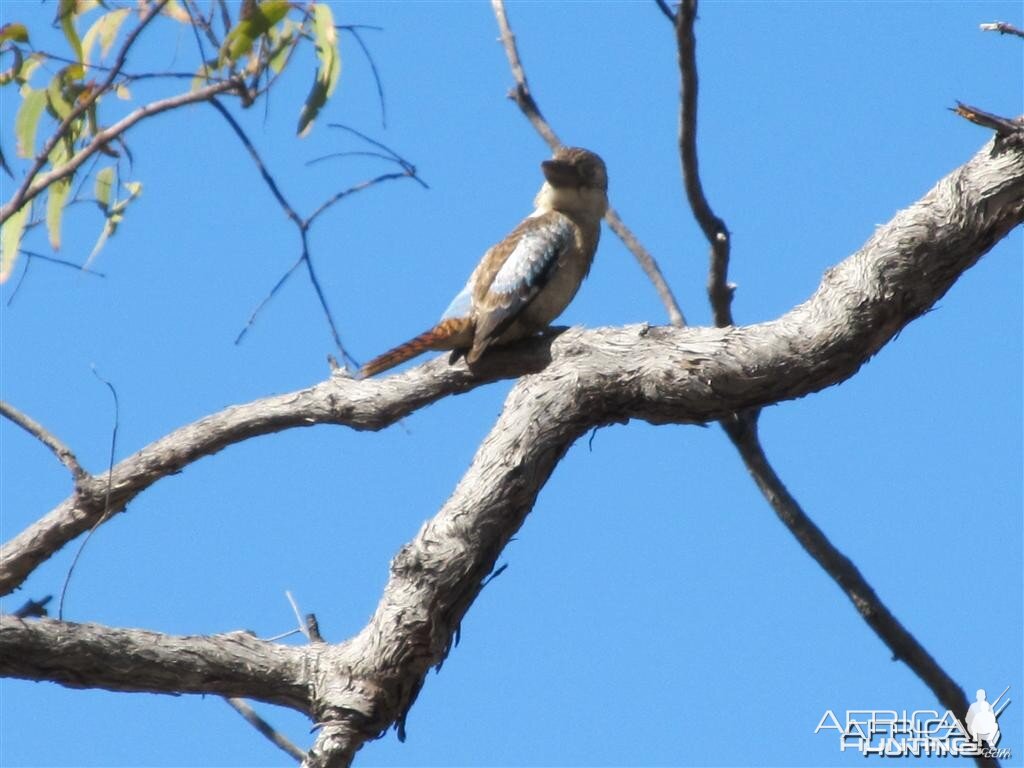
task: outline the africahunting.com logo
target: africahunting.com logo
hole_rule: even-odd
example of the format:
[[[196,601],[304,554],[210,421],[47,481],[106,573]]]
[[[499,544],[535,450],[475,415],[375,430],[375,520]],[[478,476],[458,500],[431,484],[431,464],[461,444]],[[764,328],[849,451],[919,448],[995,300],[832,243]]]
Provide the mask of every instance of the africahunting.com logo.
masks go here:
[[[937,757],[979,756],[1010,760],[1012,754],[1009,748],[997,746],[1000,738],[998,719],[1011,700],[1003,698],[1009,690],[1009,685],[994,701],[988,702],[985,689],[980,689],[962,720],[948,710],[941,713],[936,710],[846,710],[844,719],[840,719],[833,710],[826,710],[813,733],[833,731],[838,735],[840,751],[856,751],[865,756],[906,757],[916,756]]]

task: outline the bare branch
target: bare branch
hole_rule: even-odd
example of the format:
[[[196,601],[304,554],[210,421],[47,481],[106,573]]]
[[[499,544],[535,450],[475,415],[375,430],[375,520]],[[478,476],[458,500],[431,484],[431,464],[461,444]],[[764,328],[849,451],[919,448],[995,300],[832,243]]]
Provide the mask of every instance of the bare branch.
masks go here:
[[[215,694],[228,697],[243,696],[308,712],[310,692],[304,662],[313,646],[297,648],[264,642],[243,631],[211,636],[176,636],[136,629],[121,629],[44,619],[28,621],[0,615],[0,676],[54,682],[73,688],[95,688],[127,692]]]
[[[553,150],[562,145],[560,139],[542,115],[530,91],[519,56],[514,36],[508,22],[503,0],[492,0],[492,7],[499,26],[502,40],[516,86],[509,94],[538,133]],[[634,256],[653,285],[666,310],[673,325],[685,325],[685,318],[655,259],[639,242],[613,209],[609,208],[604,219]]]
[[[966,712],[969,703],[962,689],[942,668],[928,652],[889,610],[855,565],[832,544],[822,530],[809,518],[770,465],[758,438],[756,420],[738,420],[723,420],[723,425],[737,447],[752,477],[783,523],[801,545],[845,593],[864,620],[892,651],[894,660],[903,661],[933,692],[946,709],[960,713]]]
[[[302,230],[306,225],[285,198],[274,178],[270,173],[258,152],[238,122],[228,110],[222,105],[218,99],[212,97],[207,100],[221,115],[232,129],[256,165],[259,172],[264,181],[286,216]]]
[[[89,474],[82,468],[74,454],[69,447],[58,438],[33,419],[5,401],[0,400],[0,414],[19,426],[46,446],[70,472],[76,485],[89,478]]]
[[[349,32],[354,38],[361,49],[369,64],[377,92],[381,113],[382,128],[387,128],[387,121],[385,97],[382,82],[374,59],[364,41],[359,31],[359,25],[339,25],[338,28]]]
[[[994,22],[990,23],[984,23],[979,26],[982,31],[994,31],[1003,34],[1009,34],[1024,38],[1024,31],[1006,22]]]
[[[382,429],[425,405],[491,381],[544,370],[546,376],[573,378],[573,394],[593,407],[591,426],[634,417],[654,423],[701,423],[721,419],[737,411],[808,394],[849,377],[909,322],[922,314],[949,289],[959,275],[1024,219],[1024,151],[1012,147],[998,152],[990,141],[973,159],[938,183],[926,196],[878,229],[858,252],[827,272],[813,297],[776,320],[747,327],[678,329],[641,327],[570,331],[528,340],[489,352],[473,371],[440,358],[392,377],[358,381],[339,375],[307,389],[232,407],[172,432],[114,466],[110,510],[115,515],[138,493],[196,460],[243,440],[295,427],[334,424],[360,429]],[[0,549],[0,595],[15,589],[39,563],[91,526],[103,514],[106,483],[93,480]]]
[[[739,452],[744,463],[761,492],[791,533],[846,594],[869,626],[892,649],[894,659],[904,660],[914,673],[929,686],[948,711],[966,712],[968,702],[962,690],[889,610],[853,563],[835,547],[804,511],[772,467],[761,445],[758,433],[758,409],[748,409],[721,420],[721,425]],[[720,327],[732,325],[731,302],[733,288],[727,282],[730,245],[726,225],[711,210],[699,178],[696,142],[698,77],[696,68],[694,28],[697,0],[684,0],[675,21],[682,85],[680,131],[680,154],[687,195],[691,208],[711,247],[711,261],[708,290],[716,323]],[[980,766],[996,765],[995,761],[978,756],[977,761]]]
[[[676,21],[675,15],[665,0],[654,0],[661,13],[668,19],[668,21],[674,25]]]
[[[306,753],[273,727],[261,717],[241,698],[229,697],[224,700],[260,733],[295,760],[300,763],[305,759]]]
[[[253,326],[257,317],[264,308],[274,297],[283,286],[298,267],[301,266],[305,259],[305,254],[303,254],[285,271],[268,293],[257,305],[252,311],[245,324],[236,337],[234,341],[235,345],[240,344],[245,336]]]
[[[998,136],[1006,138],[1011,136],[1024,137],[1024,120],[1018,119],[1005,118],[958,101],[956,107],[950,109],[960,116],[975,124],[994,130]]]
[[[705,196],[699,174],[696,139],[697,125],[698,83],[696,61],[696,42],[693,28],[697,12],[697,0],[683,0],[675,16],[677,47],[682,90],[680,115],[679,143],[684,185],[689,203],[695,217],[711,247],[708,289],[716,326],[722,327],[733,325],[731,306],[734,287],[727,282],[730,241],[729,232],[724,222],[714,214]]]
[[[688,324],[670,287],[664,277],[655,259],[639,241],[613,208],[609,208],[604,217],[609,226],[633,255],[654,287],[669,317],[669,321],[673,326],[682,327]]]

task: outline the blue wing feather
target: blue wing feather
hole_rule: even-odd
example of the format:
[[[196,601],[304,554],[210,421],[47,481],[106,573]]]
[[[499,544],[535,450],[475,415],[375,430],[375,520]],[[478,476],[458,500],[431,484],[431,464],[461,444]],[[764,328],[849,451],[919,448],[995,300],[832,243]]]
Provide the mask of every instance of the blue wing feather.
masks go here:
[[[490,292],[502,295],[514,294],[525,298],[536,293],[546,282],[552,268],[564,252],[573,243],[574,235],[572,224],[566,217],[558,216],[534,220],[529,228],[522,234],[513,250],[495,276],[490,286]]]
[[[460,293],[455,296],[441,316],[441,320],[464,317],[469,314],[472,306],[472,279],[464,287]]]

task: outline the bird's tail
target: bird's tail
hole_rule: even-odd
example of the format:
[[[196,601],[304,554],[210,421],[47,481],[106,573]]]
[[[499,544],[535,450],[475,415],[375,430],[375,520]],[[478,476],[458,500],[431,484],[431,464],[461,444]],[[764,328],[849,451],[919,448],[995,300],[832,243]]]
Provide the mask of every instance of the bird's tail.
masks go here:
[[[435,349],[454,349],[461,346],[468,346],[472,343],[471,333],[471,320],[467,318],[446,318],[429,330],[369,361],[359,371],[359,378],[366,378],[394,367],[428,350]]]

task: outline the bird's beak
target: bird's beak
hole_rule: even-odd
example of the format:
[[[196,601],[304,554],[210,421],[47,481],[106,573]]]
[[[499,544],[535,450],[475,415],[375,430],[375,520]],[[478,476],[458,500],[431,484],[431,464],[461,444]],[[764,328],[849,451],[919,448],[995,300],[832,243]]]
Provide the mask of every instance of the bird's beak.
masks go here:
[[[575,164],[560,160],[546,160],[541,163],[542,171],[547,181],[554,187],[579,187],[580,181]]]

